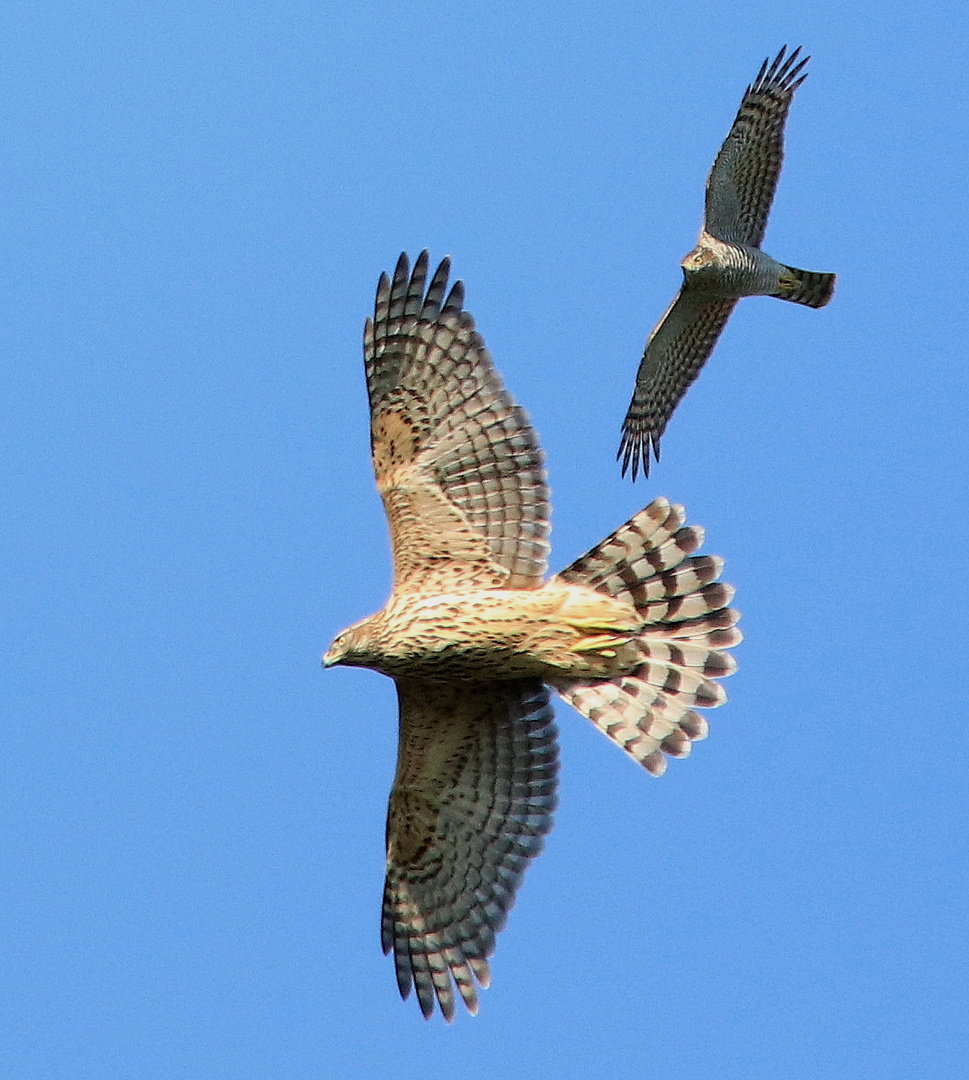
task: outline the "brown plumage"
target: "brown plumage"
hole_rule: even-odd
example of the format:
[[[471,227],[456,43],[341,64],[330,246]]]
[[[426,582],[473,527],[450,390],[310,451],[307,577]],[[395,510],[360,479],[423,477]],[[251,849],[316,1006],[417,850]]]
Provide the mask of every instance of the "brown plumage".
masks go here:
[[[753,84],[748,87],[733,125],[716,158],[707,181],[704,223],[696,247],[682,261],[684,281],[679,293],[651,333],[641,361],[618,452],[624,476],[628,469],[635,481],[639,467],[648,476],[651,452],[659,460],[660,439],[677,405],[712,352],[737,300],[745,296],[769,295],[811,307],[823,307],[833,295],[835,275],[801,270],[779,263],[760,249],[782,164],[784,127],[794,93],[807,76],[802,72],[810,57],[799,59],[800,48],[786,57],[785,46],[772,62],[765,60]]]
[[[455,1015],[455,988],[471,1013],[477,1010],[477,987],[489,984],[488,959],[529,860],[540,852],[555,806],[558,749],[548,686],[552,687],[646,769],[660,775],[667,756],[683,757],[708,728],[695,709],[716,706],[725,699],[716,679],[735,670],[727,649],[741,640],[730,587],[718,582],[721,560],[697,553],[703,530],[685,525],[684,510],[660,498],[564,572],[544,582],[550,509],[541,452],[524,413],[506,393],[464,303],[460,282],[446,294],[449,262],[443,261],[426,289],[427,252],[411,271],[403,254],[392,279],[380,277],[373,320],[365,326],[365,360],[371,409],[373,466],[390,527],[394,566],[394,590],[383,609],[337,635],[323,663],[370,667],[396,679],[399,701],[398,764],[388,810],[382,940],[385,952],[393,951],[401,996],[414,987],[426,1018],[438,1007],[448,1021]]]

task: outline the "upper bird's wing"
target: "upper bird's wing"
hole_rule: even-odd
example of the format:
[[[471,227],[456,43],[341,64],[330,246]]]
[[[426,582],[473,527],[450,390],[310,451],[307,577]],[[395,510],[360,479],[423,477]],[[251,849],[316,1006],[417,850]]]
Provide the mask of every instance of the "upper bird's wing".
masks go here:
[[[397,680],[400,717],[398,760],[387,819],[387,862],[382,921],[383,951],[394,952],[399,991],[405,999],[414,985],[425,1018],[434,1012],[435,997],[446,1020],[454,1016],[454,985],[471,1013],[477,1012],[476,982],[488,986],[488,959],[529,860],[539,854],[552,823],[557,779],[557,742],[549,691],[535,679],[486,684]]]
[[[373,319],[367,319],[364,337],[365,364],[371,412],[371,437],[374,471],[390,525],[396,590],[450,591],[482,587],[536,588],[543,581],[549,544],[549,500],[542,454],[524,411],[513,402],[503,386],[471,316],[462,309],[464,289],[458,281],[446,296],[449,260],[442,261],[425,292],[428,259],[423,251],[410,274],[407,254],[400,256],[392,281],[382,274],[378,285]]]
[[[622,459],[622,474],[631,468],[634,481],[641,463],[644,475],[648,476],[651,450],[659,461],[659,441],[677,405],[711,353],[736,302],[732,300],[703,301],[691,290],[682,288],[649,337],[638,371],[633,395],[624,423],[618,457]]]
[[[794,92],[807,76],[801,73],[810,58],[806,56],[798,62],[799,47],[785,59],[786,45],[770,64],[765,60],[754,83],[748,87],[733,125],[717,156],[707,181],[704,229],[707,233],[723,241],[760,246],[782,165],[784,125]]]

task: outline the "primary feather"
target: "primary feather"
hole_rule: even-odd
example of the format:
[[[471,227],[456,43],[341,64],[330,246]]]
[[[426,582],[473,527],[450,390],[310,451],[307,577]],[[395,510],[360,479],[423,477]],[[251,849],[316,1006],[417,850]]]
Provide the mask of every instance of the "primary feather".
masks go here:
[[[649,337],[639,367],[617,457],[635,481],[640,468],[648,476],[651,455],[659,461],[661,437],[675,409],[712,352],[738,299],[746,296],[768,295],[813,307],[823,307],[832,296],[836,275],[799,270],[776,261],[759,249],[782,166],[784,129],[793,94],[806,77],[804,69],[810,57],[800,58],[800,47],[787,56],[785,46],[770,63],[766,59],[753,83],[748,86],[733,125],[714,162],[707,181],[704,222],[696,248],[683,259],[684,282],[682,288]]]

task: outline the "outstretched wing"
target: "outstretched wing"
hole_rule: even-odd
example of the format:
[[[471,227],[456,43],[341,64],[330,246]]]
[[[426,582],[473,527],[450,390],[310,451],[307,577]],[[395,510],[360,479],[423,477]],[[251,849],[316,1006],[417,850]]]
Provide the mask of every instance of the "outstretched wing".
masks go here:
[[[798,62],[800,46],[785,59],[786,45],[770,64],[765,60],[754,83],[748,87],[733,125],[717,156],[707,182],[704,231],[723,241],[760,246],[782,166],[784,125],[794,92],[807,76],[801,73],[810,58],[806,56]]]
[[[535,680],[482,684],[398,680],[400,728],[397,768],[389,805],[387,825],[387,865],[382,918],[383,952],[394,952],[399,993],[405,999],[414,985],[424,1017],[431,1017],[436,1001],[447,1021],[454,1015],[454,985],[471,1013],[477,1012],[476,982],[486,988],[490,977],[487,958],[493,950],[495,933],[502,928],[528,862],[541,851],[556,802],[557,744],[549,691]]]
[[[425,250],[410,273],[406,253],[400,256],[392,281],[382,274],[378,286],[373,320],[367,319],[364,338],[365,364],[371,412],[371,440],[375,476],[390,524],[396,591],[447,591],[483,587],[529,588],[542,584],[549,544],[549,502],[542,454],[524,411],[513,402],[503,386],[471,316],[463,310],[463,285],[458,281],[446,296],[450,260],[442,261],[425,292],[428,258]]]
[[[633,395],[623,426],[623,433],[617,457],[621,458],[623,476],[631,466],[634,481],[641,463],[645,477],[649,475],[650,449],[659,461],[659,441],[674,410],[710,355],[736,302],[732,300],[703,301],[691,290],[682,288],[649,337],[638,371]]]

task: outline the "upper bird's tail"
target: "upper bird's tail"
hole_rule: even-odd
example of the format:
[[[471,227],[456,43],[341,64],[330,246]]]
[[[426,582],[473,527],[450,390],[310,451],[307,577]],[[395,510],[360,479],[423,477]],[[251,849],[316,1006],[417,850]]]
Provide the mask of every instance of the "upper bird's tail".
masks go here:
[[[633,604],[644,624],[625,648],[633,650],[630,673],[610,679],[564,679],[551,682],[560,695],[655,776],[666,770],[666,755],[680,758],[689,754],[692,742],[707,737],[708,725],[694,707],[715,707],[727,699],[716,678],[731,674],[737,666],[726,649],[740,642],[739,613],[728,606],[735,590],[718,581],[723,565],[720,557],[694,554],[703,541],[703,528],[685,526],[685,509],[660,498],[557,576],[566,583],[581,584]]]
[[[816,308],[824,307],[833,296],[836,277],[833,273],[812,272],[785,266],[780,281],[779,291],[773,295],[785,300]]]

